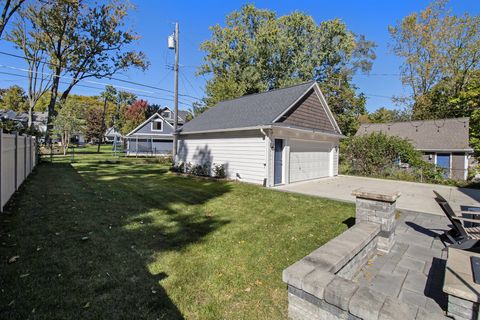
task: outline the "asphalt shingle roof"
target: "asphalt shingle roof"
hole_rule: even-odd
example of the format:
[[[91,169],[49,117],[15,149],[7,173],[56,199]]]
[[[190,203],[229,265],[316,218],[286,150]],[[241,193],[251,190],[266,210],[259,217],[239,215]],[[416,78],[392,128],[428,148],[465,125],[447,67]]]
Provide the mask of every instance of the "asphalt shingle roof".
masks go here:
[[[452,119],[428,120],[371,124],[362,124],[358,130],[356,136],[369,134],[375,132],[382,132],[388,135],[397,136],[407,139],[419,150],[462,150],[471,149],[469,145],[469,118],[454,118]]]
[[[302,84],[255,94],[247,95],[239,98],[220,102],[197,117],[186,123],[181,129],[181,133],[197,132],[215,130],[252,127],[271,124],[273,120],[294,103],[299,98],[312,86],[314,82],[308,82]]]

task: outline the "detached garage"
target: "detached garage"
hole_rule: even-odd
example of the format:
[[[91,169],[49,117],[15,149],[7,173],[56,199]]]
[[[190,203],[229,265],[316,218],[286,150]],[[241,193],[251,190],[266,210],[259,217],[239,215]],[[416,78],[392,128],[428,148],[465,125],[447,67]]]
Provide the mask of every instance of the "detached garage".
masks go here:
[[[177,132],[179,146],[176,163],[208,164],[212,169],[214,165],[224,164],[228,178],[268,186],[278,185],[338,175],[338,142],[343,136],[318,86],[314,81],[294,86],[246,96],[236,99],[221,102],[186,124]]]

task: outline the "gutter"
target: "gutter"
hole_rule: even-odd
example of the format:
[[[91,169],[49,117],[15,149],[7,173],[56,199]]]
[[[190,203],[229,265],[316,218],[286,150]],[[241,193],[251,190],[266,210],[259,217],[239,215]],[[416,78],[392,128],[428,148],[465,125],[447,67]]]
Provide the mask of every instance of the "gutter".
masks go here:
[[[320,130],[305,128],[301,128],[293,126],[280,126],[272,124],[268,125],[264,125],[249,127],[234,128],[222,129],[207,130],[199,131],[191,131],[183,133],[179,129],[176,134],[181,135],[198,134],[207,133],[230,132],[241,131],[260,130],[265,136],[264,129],[269,129],[276,128],[293,130],[306,132],[313,133],[317,133],[331,137],[340,138],[346,138],[346,135],[340,134],[328,133]]]
[[[271,125],[272,129],[273,127],[278,128],[284,128],[292,130],[304,131],[306,132],[317,133],[332,137],[339,138],[347,138],[345,135],[341,134],[329,133],[324,131],[313,129],[301,128],[293,126],[287,126]]]
[[[473,153],[474,150],[472,148],[464,149],[427,149],[417,148],[415,149],[419,151],[430,152],[462,152]]]
[[[184,132],[186,133],[181,132],[181,129],[176,131],[179,136],[180,135],[196,134],[207,133],[225,132],[242,131],[256,130],[263,129],[267,129],[271,128],[271,125],[260,125],[262,126],[244,127],[236,128],[218,129],[210,130],[192,131]]]

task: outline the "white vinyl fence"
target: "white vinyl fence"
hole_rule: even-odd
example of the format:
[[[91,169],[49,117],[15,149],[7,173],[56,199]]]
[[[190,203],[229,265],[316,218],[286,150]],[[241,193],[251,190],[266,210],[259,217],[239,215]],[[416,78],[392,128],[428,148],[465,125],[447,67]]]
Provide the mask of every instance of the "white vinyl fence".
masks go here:
[[[10,198],[32,171],[36,164],[36,142],[34,137],[11,134],[4,134],[0,128],[0,212],[2,212],[4,206]]]

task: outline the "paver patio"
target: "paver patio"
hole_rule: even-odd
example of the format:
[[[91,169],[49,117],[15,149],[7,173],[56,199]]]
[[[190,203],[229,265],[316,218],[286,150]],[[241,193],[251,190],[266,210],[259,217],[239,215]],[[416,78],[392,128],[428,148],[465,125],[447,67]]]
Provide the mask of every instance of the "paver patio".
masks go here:
[[[405,211],[401,213],[400,217],[397,222],[396,235],[396,242],[391,251],[387,254],[375,256],[353,279],[360,284],[369,287],[373,290],[381,292],[388,296],[397,298],[406,303],[426,308],[427,310],[434,311],[446,310],[447,298],[442,290],[447,251],[441,251],[444,247],[442,243],[436,236],[441,234],[444,230],[448,230],[448,219],[437,215],[417,213]]]
[[[441,194],[458,210],[460,205],[464,205],[479,206],[480,198],[480,190],[448,186],[400,181],[341,175],[336,177],[319,179],[296,183],[275,187],[275,189],[291,192],[311,195],[350,202],[356,201],[351,192],[356,189],[363,188],[388,192],[400,192],[401,196],[397,202],[397,208],[404,210],[429,213],[443,216],[442,211],[434,199],[433,190],[437,190]]]

